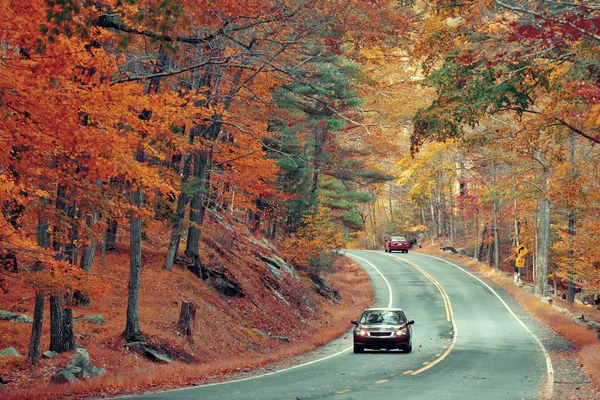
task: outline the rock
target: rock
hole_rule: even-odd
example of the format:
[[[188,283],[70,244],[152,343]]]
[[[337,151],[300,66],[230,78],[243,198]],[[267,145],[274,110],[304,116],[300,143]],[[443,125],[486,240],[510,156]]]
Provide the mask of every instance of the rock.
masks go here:
[[[554,300],[550,297],[541,297],[540,300],[542,303],[546,303],[552,305],[553,301]]]
[[[268,263],[266,263],[269,269],[274,277],[279,280],[283,280],[283,277],[280,271],[274,266]]]
[[[81,367],[69,364],[60,370],[59,372],[63,371],[68,372],[76,376],[82,373],[83,368],[81,368]]]
[[[595,321],[587,321],[585,322],[588,327],[595,329],[599,331],[600,331],[600,323],[599,323]]]
[[[92,315],[74,318],[73,321],[76,322],[82,321],[87,322],[94,323],[100,325],[102,325],[106,322],[101,314],[95,314],[97,315]]]
[[[337,291],[333,290],[329,284],[325,280],[314,274],[308,274],[308,276],[313,282],[316,290],[321,296],[335,300],[339,300],[342,298]]]
[[[535,293],[535,289],[534,287],[530,285],[526,285],[524,288],[525,291],[529,293],[533,294]]]
[[[286,305],[289,306],[290,304],[284,297],[283,295],[276,290],[273,289],[274,294]]]
[[[74,383],[78,381],[77,377],[75,375],[68,371],[63,369],[57,373],[51,376],[51,383],[59,384]]]
[[[252,328],[251,330],[266,339],[269,339],[269,335],[268,335],[264,332],[256,328]]]
[[[12,347],[9,347],[1,351],[0,352],[0,356],[4,357],[8,357],[17,356],[15,357],[21,356],[16,349]]]
[[[160,362],[171,363],[173,360],[167,355],[161,352],[156,349],[148,347],[144,347],[144,355],[152,361],[156,362]]]
[[[43,358],[58,358],[59,356],[59,354],[53,351],[45,351],[47,352],[43,352],[42,355]]]
[[[458,252],[454,247],[450,246],[445,246],[441,247],[441,250],[448,252],[450,252],[454,254],[458,254]]]
[[[138,352],[141,352],[143,346],[143,342],[137,341],[135,342],[130,342],[125,344],[124,347],[126,347],[131,350]]]
[[[90,364],[84,368],[81,372],[81,378],[85,379],[97,377],[101,376],[105,374],[105,370],[103,368],[99,368],[91,364]]]
[[[293,277],[297,277],[296,276],[293,269],[280,257],[273,253],[269,256],[261,254],[257,254],[259,258],[267,264],[276,278],[281,280],[282,279],[280,271],[284,271]]]
[[[0,310],[0,320],[4,320],[17,322],[26,323],[33,323],[33,319],[31,317],[24,315],[16,314],[6,311]]]
[[[289,343],[291,341],[288,337],[280,335],[273,335],[272,338],[287,342]]]
[[[594,299],[592,294],[583,292],[579,292],[581,293],[575,293],[575,295],[574,299],[575,303],[587,305],[592,304],[596,305],[595,304]]]
[[[90,357],[88,351],[83,348],[77,348],[73,354],[71,358],[70,365],[76,366],[82,369],[90,365]]]

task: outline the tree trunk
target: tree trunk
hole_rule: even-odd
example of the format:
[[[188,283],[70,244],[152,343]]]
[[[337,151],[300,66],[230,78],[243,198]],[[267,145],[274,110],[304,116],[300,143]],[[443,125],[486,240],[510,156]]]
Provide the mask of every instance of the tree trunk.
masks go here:
[[[498,203],[496,183],[496,164],[492,162],[492,181],[493,199],[492,204],[493,210],[493,216],[492,227],[493,235],[494,257],[494,268],[498,271],[500,267],[499,262],[499,248],[498,225]]]
[[[551,232],[550,228],[551,218],[551,203],[547,198],[543,197],[540,201],[540,228],[538,251],[536,263],[536,292],[546,297],[548,290],[548,260],[550,244],[551,240],[550,239]]]
[[[182,185],[182,190],[178,199],[176,210],[173,223],[173,228],[170,240],[164,268],[169,271],[171,271],[176,257],[180,239],[180,232],[185,212],[185,208],[188,202],[189,198],[184,190],[190,174],[191,162],[191,154],[187,151],[183,158]],[[193,135],[191,132],[188,141],[189,145],[193,140]]]
[[[32,331],[29,348],[28,359],[32,364],[36,364],[39,362],[41,350],[41,342],[43,323],[43,319],[45,300],[45,296],[40,293],[36,293],[33,318]],[[38,219],[37,232],[37,242],[40,247],[45,248],[49,247],[50,243],[50,236],[48,230],[49,226],[48,221],[44,219],[39,214]],[[35,263],[33,267],[33,273],[43,269],[43,264]],[[46,199],[42,199],[42,203],[46,205],[49,203]]]
[[[63,295],[50,297],[50,321],[51,325],[50,340],[50,346],[49,350],[54,351],[58,353],[68,351],[74,349],[75,346],[72,313],[72,309],[68,307],[65,307],[65,299]]]
[[[567,302],[574,302],[575,288],[573,274],[574,264],[571,260],[568,264],[568,269],[567,273],[568,277]],[[570,139],[570,161],[571,169],[570,174],[574,181],[579,176],[575,168],[575,135],[572,135]],[[574,209],[570,209],[568,212],[568,233],[572,238],[575,234],[576,213]],[[574,259],[574,252],[571,245],[567,253],[567,257],[570,259]]]
[[[116,244],[117,231],[118,227],[118,221],[112,219],[107,222],[107,226],[105,234],[105,245],[104,243],[105,250],[111,251],[117,249]]]
[[[573,268],[574,266],[572,260],[568,265],[568,278],[567,301],[573,303],[574,302],[575,288],[574,280],[573,275]],[[575,235],[575,213],[573,210],[569,210],[568,229],[568,235]],[[567,257],[571,259],[574,257],[574,253],[572,249],[569,249],[567,253]]]
[[[201,187],[196,189],[191,201],[190,219],[191,223],[189,227],[185,253],[188,257],[193,259],[194,255],[199,255],[199,247],[201,236],[200,228],[201,228],[205,211],[203,198],[209,194],[205,190],[210,186],[206,179],[210,180],[210,175],[208,171],[209,165],[209,159],[210,155],[206,150],[196,154],[194,161],[194,176],[199,180]]]
[[[183,301],[181,307],[179,319],[177,326],[179,330],[183,333],[191,340],[196,323],[196,303],[194,302]]]
[[[141,247],[142,235],[141,229],[142,225],[141,217],[133,211],[130,217],[130,271],[128,289],[128,298],[126,318],[126,327],[122,335],[123,339],[128,342],[145,340],[139,325],[139,301],[141,274],[141,259],[142,251]],[[132,193],[132,205],[138,209],[142,208],[143,198],[140,187]]]
[[[28,357],[29,362],[33,364],[37,364],[40,359],[40,352],[41,354],[40,346],[42,334],[43,323],[43,319],[45,300],[45,296],[40,293],[36,293],[34,309],[32,331],[30,342]]]
[[[482,261],[484,247],[485,243],[485,239],[487,231],[487,223],[485,223],[482,229],[481,234],[481,241],[479,247],[477,260]]]
[[[61,352],[70,350],[74,348],[74,336],[72,314],[72,309],[66,306],[66,300],[67,294],[61,294],[50,297],[50,333],[51,337],[50,346],[50,351]],[[55,254],[55,258],[60,261],[67,261],[71,262],[73,256],[71,243],[62,243],[56,238],[60,238],[63,228],[64,220],[62,214],[63,212],[69,218],[75,207],[67,207],[66,203],[67,197],[65,186],[59,185],[57,190],[56,207],[60,214],[57,225],[54,228],[55,236],[53,240],[53,247]]]

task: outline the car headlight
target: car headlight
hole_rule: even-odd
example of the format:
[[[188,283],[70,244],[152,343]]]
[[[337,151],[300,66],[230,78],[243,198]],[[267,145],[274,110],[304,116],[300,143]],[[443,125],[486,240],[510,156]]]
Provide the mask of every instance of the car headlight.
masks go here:
[[[408,332],[407,328],[402,328],[404,329],[400,329],[396,331],[396,336],[403,336],[407,334]]]
[[[362,329],[358,329],[360,330],[357,330],[357,335],[360,336],[366,336],[367,333],[366,330]]]

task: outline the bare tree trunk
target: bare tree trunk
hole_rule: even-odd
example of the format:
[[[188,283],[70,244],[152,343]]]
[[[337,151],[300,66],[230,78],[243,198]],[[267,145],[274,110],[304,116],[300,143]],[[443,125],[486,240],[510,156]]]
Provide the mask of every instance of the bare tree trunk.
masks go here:
[[[473,258],[475,259],[479,259],[479,226],[480,224],[479,217],[476,218],[475,229],[475,244]]]
[[[50,350],[58,353],[74,349],[75,344],[74,337],[72,313],[72,309],[65,306],[66,300],[63,295],[50,296],[50,321],[51,325],[50,338]]]
[[[191,340],[196,323],[196,303],[194,302],[183,301],[181,307],[179,319],[177,326],[179,330],[183,333]]]
[[[70,350],[74,348],[74,336],[72,316],[72,309],[67,307],[66,300],[67,294],[58,294],[50,297],[50,351],[61,352]],[[58,223],[54,228],[55,236],[53,240],[53,248],[55,252],[55,258],[58,260],[72,262],[72,245],[63,243],[56,238],[61,236],[63,228],[62,224],[63,216],[70,217],[70,213],[74,212],[74,207],[67,207],[67,188],[63,185],[59,185],[57,189],[56,208],[60,214]]]
[[[139,301],[141,274],[141,260],[142,250],[141,246],[142,236],[141,232],[142,222],[140,216],[132,212],[130,219],[130,272],[128,288],[128,298],[126,320],[126,327],[122,335],[123,339],[128,342],[145,340],[139,325]],[[141,188],[137,188],[132,195],[132,204],[135,208],[142,209],[143,197],[141,192]]]
[[[390,216],[390,220],[393,225],[394,222],[393,204],[392,200],[393,196],[393,185],[391,181],[389,184],[389,195],[388,200],[389,204]]]
[[[41,350],[40,349],[41,340],[43,324],[43,317],[45,301],[45,296],[40,293],[36,293],[34,309],[32,331],[29,348],[28,359],[31,364],[35,364],[39,363]]]
[[[485,223],[482,229],[481,234],[481,241],[479,247],[478,255],[477,259],[481,261],[482,261],[484,245],[485,243],[485,236],[487,232],[487,223]]]
[[[567,301],[572,303],[573,301],[574,303],[575,287],[573,275],[574,264],[571,260],[568,264],[568,270],[567,272],[568,278]],[[572,135],[570,139],[570,154],[571,176],[575,180],[578,176],[577,172],[575,168],[575,135]],[[576,212],[572,207],[568,212],[568,233],[572,238],[575,234]],[[567,256],[570,260],[574,258],[574,252],[571,246],[567,252]]]
[[[111,220],[107,221],[107,228],[105,234],[105,250],[116,250],[116,241],[118,226],[118,222],[112,218]]]
[[[208,195],[208,190],[210,186],[210,175],[209,171],[210,165],[210,155],[206,150],[197,154],[194,159],[194,175],[201,183],[201,188],[197,188],[191,201],[190,219],[191,223],[188,232],[185,254],[192,259],[195,255],[199,255],[199,247],[201,236],[200,230],[203,222],[206,202],[202,199]]]
[[[105,230],[102,235],[101,258],[100,256],[100,265],[104,266],[105,264],[105,258],[106,246],[106,242],[107,234]]]
[[[499,248],[498,225],[498,203],[496,183],[496,164],[492,162],[492,176],[493,204],[493,220],[492,225],[493,235],[494,243],[493,241],[494,249],[494,268],[498,271],[500,267],[499,264]]]
[[[30,342],[28,357],[29,363],[36,364],[40,361],[42,331],[43,325],[43,318],[45,302],[45,296],[41,293],[36,293],[33,318],[32,331]],[[39,247],[46,248],[50,246],[50,236],[48,231],[49,225],[48,221],[40,215],[38,216],[37,235],[37,240]],[[43,269],[43,264],[35,263],[33,267],[33,271],[36,272]],[[47,199],[42,199],[42,204],[48,204]]]
[[[548,265],[549,259],[550,237],[551,231],[550,227],[551,219],[551,203],[547,198],[543,197],[540,201],[540,228],[538,252],[536,267],[536,292],[543,296],[547,296],[548,282]]]
[[[97,245],[97,240],[95,234],[92,234],[90,240],[90,244],[83,247],[81,257],[81,262],[80,266],[86,273],[90,273],[94,261]],[[98,222],[98,216],[95,212],[94,215],[87,217],[87,224],[91,231],[93,231],[93,227]]]
[[[573,303],[574,302],[575,288],[574,280],[573,275],[573,268],[574,264],[571,260],[568,265],[568,278],[567,301]],[[575,213],[573,210],[569,210],[568,233],[570,235],[575,235]],[[567,253],[567,257],[571,259],[574,257],[574,253],[572,249],[569,249]]]
[[[189,198],[184,189],[189,178],[191,166],[191,153],[187,152],[183,157],[182,186],[182,190],[178,199],[175,215],[175,218],[173,222],[173,228],[167,254],[164,268],[169,271],[171,271],[176,257],[180,239],[180,232],[185,212],[185,208]],[[188,141],[189,145],[193,140],[193,134],[191,131]]]

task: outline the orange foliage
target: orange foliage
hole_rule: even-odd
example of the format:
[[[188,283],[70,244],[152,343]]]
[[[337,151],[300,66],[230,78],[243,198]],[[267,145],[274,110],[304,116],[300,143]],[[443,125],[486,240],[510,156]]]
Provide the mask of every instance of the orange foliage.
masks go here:
[[[128,300],[121,294],[126,290],[127,278],[122,272],[128,261],[127,249],[107,253],[105,266],[97,266],[97,274],[101,280],[113,282],[102,301],[93,301],[91,305],[74,307],[74,317],[101,313],[106,322],[102,325],[85,322],[74,323],[79,343],[89,351],[92,364],[107,369],[107,374],[100,378],[88,380],[69,386],[69,394],[64,393],[64,386],[48,385],[49,375],[68,363],[70,353],[62,354],[59,359],[42,359],[38,366],[24,364],[24,357],[2,361],[2,378],[12,381],[4,398],[63,398],[111,395],[180,386],[209,381],[222,375],[260,366],[309,351],[338,337],[350,328],[350,321],[372,302],[372,288],[366,275],[360,267],[346,258],[337,258],[328,273],[323,275],[341,295],[341,302],[334,301],[318,296],[308,282],[285,274],[283,281],[278,281],[279,291],[291,305],[286,305],[267,288],[263,280],[271,274],[265,264],[253,257],[254,245],[234,232],[224,234],[223,226],[211,219],[206,227],[208,237],[217,239],[203,244],[208,266],[217,270],[227,263],[228,271],[243,285],[244,298],[225,298],[209,288],[206,283],[181,267],[176,267],[171,273],[162,269],[164,251],[145,246],[142,271],[142,293],[140,297],[140,318],[146,334],[173,353],[189,358],[191,362],[178,361],[168,365],[156,365],[127,351],[120,337]],[[0,341],[7,346],[13,346],[22,354],[26,353],[31,325],[0,321]],[[190,342],[176,328],[181,300],[198,302],[196,321],[202,321],[202,329],[196,329]],[[25,312],[33,307],[33,298],[24,290],[17,287],[2,299],[0,308],[16,312]],[[288,343],[258,334],[256,328],[269,335],[284,335],[292,340]],[[42,341],[43,350],[49,345],[49,326],[45,326]],[[235,243],[224,257],[219,250],[221,245]],[[151,238],[159,237],[160,232],[150,232]],[[248,233],[238,225],[236,231]]]

